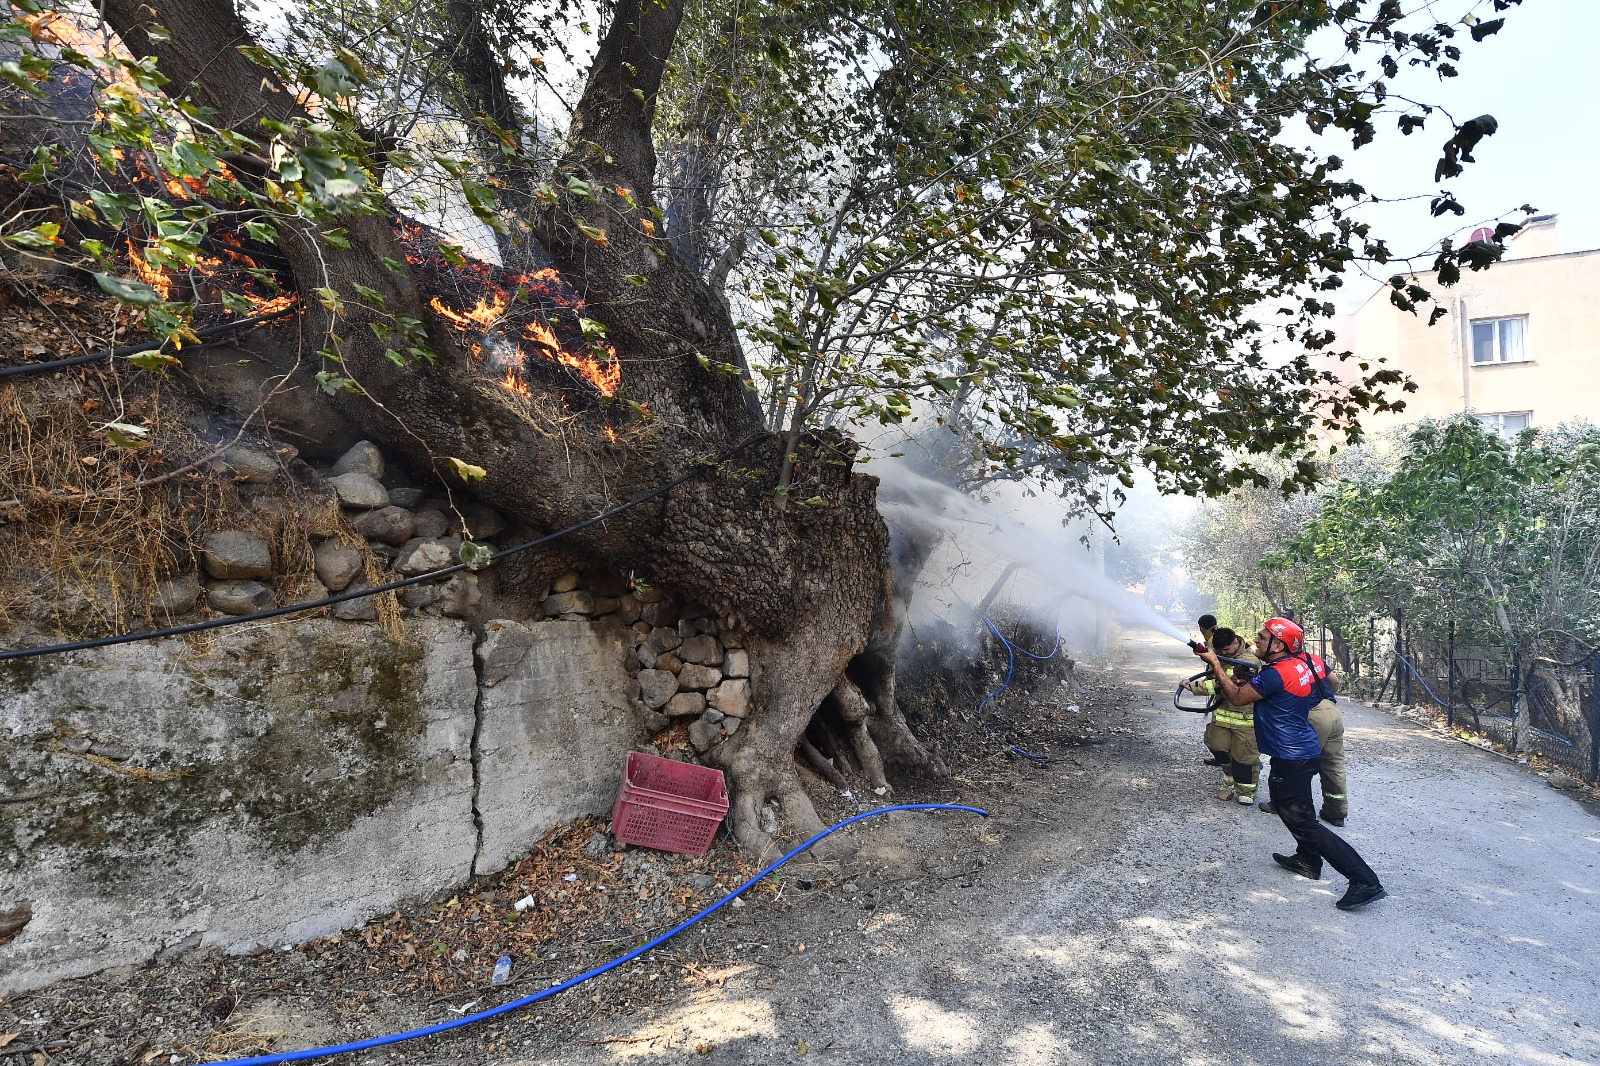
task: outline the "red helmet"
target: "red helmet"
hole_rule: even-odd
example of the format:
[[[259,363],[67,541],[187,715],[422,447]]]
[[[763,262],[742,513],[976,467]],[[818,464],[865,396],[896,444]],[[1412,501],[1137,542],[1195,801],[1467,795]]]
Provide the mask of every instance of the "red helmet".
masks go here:
[[[1304,648],[1304,631],[1300,625],[1288,619],[1274,616],[1263,623],[1264,630],[1282,642],[1291,653],[1298,653]]]

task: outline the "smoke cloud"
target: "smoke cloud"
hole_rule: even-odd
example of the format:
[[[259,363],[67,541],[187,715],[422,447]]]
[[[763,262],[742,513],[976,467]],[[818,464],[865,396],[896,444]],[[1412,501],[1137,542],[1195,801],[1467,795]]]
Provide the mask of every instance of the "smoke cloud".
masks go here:
[[[881,479],[880,508],[902,559],[931,548],[911,590],[898,590],[909,632],[942,622],[961,632],[980,633],[983,614],[1000,613],[1025,620],[1044,633],[1059,632],[1070,649],[1092,649],[1103,618],[1109,617],[1130,625],[1151,628],[1180,640],[1188,639],[1174,624],[1102,572],[1098,560],[1078,541],[1079,532],[1058,526],[1047,530],[1048,517],[1031,524],[1015,515],[1020,511],[1049,512],[1039,501],[984,502],[917,472],[910,462],[875,457],[867,470]]]

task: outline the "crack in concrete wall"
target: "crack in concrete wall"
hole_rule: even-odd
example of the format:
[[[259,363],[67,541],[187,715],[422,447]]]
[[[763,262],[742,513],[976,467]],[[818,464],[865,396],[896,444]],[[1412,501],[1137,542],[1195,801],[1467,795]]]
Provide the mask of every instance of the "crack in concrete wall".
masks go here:
[[[584,621],[488,622],[480,637],[454,619],[414,619],[397,643],[350,623],[318,618],[285,626],[221,632],[200,649],[180,639],[100,649],[0,673],[0,914],[26,903],[31,910],[20,931],[0,945],[0,995],[201,946],[239,952],[321,938],[514,863],[555,823],[610,810],[627,750],[642,737],[641,721],[627,699],[626,630]]]
[[[472,770],[471,809],[475,843],[468,877],[477,877],[479,863],[483,855],[484,837],[484,820],[479,804],[482,780],[481,769],[481,741],[484,712],[484,695],[486,691],[484,661],[479,653],[486,635],[481,629],[475,633],[473,652],[474,675],[476,680],[474,699],[474,713],[473,728],[470,743],[470,761]]]

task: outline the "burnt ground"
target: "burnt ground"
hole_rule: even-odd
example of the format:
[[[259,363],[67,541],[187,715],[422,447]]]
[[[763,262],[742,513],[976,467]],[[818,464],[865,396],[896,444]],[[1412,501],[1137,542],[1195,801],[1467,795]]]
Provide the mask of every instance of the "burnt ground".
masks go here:
[[[795,863],[649,956],[551,999],[461,1031],[325,1061],[449,1066],[679,1062],[1006,1063],[1562,1063],[1600,1060],[1600,999],[1589,944],[1600,917],[1600,821],[1523,769],[1357,704],[1348,704],[1354,810],[1346,835],[1377,868],[1395,896],[1353,916],[1332,908],[1343,881],[1309,882],[1275,869],[1266,854],[1288,842],[1276,819],[1214,799],[1214,771],[1199,766],[1198,718],[1171,710],[1171,687],[1192,665],[1181,645],[1131,636],[1114,666],[1024,664],[994,718],[1019,745],[1055,756],[1043,769],[1009,755],[969,712],[988,684],[936,666],[906,696],[922,727],[954,770],[946,785],[900,788],[893,802],[962,802],[992,810],[990,819],[945,812],[890,814],[846,830],[860,849],[849,862]],[[264,1050],[285,1051],[430,1025],[522,996],[616,956],[716,898],[753,869],[725,840],[696,860],[608,848],[596,822],[557,830],[522,864],[430,905],[318,943],[244,959],[199,952],[0,1001],[1,1063],[191,1063]],[[823,818],[833,821],[886,801],[817,784]],[[515,959],[513,984],[488,988],[489,967],[501,952]],[[531,893],[538,905],[518,914],[513,902]]]

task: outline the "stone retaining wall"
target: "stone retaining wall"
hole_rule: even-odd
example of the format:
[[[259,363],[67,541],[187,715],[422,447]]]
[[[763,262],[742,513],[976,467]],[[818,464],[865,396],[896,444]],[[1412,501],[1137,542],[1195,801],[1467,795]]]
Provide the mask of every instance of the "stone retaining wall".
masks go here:
[[[326,935],[508,866],[556,822],[610,810],[627,751],[655,736],[658,750],[676,758],[699,759],[740,728],[751,707],[751,665],[738,637],[702,606],[563,555],[513,556],[487,569],[333,606],[327,617],[248,620],[189,639],[168,639],[0,663],[0,994],[202,945],[242,952]],[[294,459],[293,448],[230,447],[219,470],[252,489],[248,509],[206,534],[201,550],[147,594],[158,618],[175,623],[254,611],[443,569],[459,561],[463,534],[490,550],[536,536],[462,494],[430,495],[364,441],[325,467]],[[0,642],[10,648],[45,642],[33,631]]]

